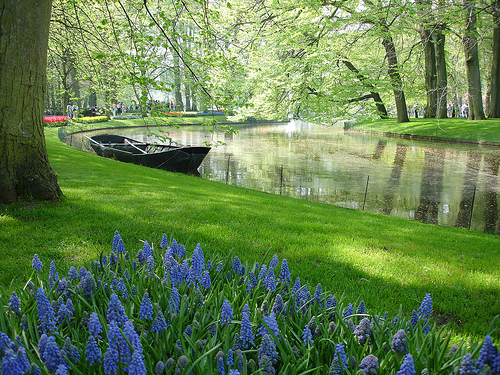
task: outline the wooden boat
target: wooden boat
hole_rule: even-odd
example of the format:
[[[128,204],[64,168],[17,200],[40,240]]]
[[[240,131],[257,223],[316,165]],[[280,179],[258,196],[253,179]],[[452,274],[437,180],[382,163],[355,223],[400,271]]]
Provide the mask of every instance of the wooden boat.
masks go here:
[[[197,169],[211,148],[200,146],[180,146],[149,143],[141,142],[124,136],[111,134],[104,134],[87,137],[90,145],[97,155],[121,161],[174,172],[179,172],[198,175]]]

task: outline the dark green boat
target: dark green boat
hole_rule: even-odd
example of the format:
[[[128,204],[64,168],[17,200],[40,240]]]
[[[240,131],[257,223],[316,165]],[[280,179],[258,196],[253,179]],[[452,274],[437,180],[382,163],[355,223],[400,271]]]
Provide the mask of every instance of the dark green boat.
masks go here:
[[[202,146],[180,146],[158,144],[141,142],[124,136],[111,134],[105,134],[101,135],[96,135],[89,138],[90,145],[97,155],[121,161],[169,171],[198,175],[198,168],[211,148]]]

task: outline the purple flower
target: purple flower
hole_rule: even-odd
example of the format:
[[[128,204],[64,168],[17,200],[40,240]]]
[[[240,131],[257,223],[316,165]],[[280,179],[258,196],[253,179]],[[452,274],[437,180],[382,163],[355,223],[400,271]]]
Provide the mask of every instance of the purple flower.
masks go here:
[[[407,345],[406,341],[405,332],[402,328],[394,335],[393,339],[391,349],[397,353],[407,354]]]
[[[283,259],[280,272],[278,276],[278,279],[286,283],[289,283],[291,280],[291,276],[287,262],[287,260],[285,259]]]
[[[101,361],[102,356],[94,336],[90,335],[88,339],[87,344],[87,346],[85,351],[86,357],[86,361],[89,362],[90,367],[96,363],[100,363]]]
[[[379,365],[378,358],[371,354],[362,359],[361,363],[359,365],[358,369],[362,371],[363,373],[368,375],[371,374],[376,374],[379,367]]]
[[[222,325],[227,326],[232,322],[232,319],[234,319],[232,307],[227,299],[225,299],[223,303],[221,314],[220,321]]]
[[[42,263],[37,254],[34,254],[34,256],[32,262],[32,267],[37,271],[42,271],[43,264]]]
[[[161,374],[163,373],[165,368],[165,364],[161,361],[158,361],[156,365],[155,366],[155,373],[157,374]]]
[[[245,305],[242,312],[240,338],[242,342],[243,346],[244,349],[248,348],[248,343],[254,345],[254,335],[252,331],[252,327],[250,321],[250,311],[247,303]]]
[[[282,314],[286,314],[285,306],[282,298],[280,294],[277,294],[271,311],[276,315]]]
[[[143,294],[143,298],[141,302],[139,313],[139,316],[140,320],[152,320],[153,312],[153,306],[150,300],[147,292]]]
[[[312,334],[308,324],[306,325],[304,329],[302,334],[302,338],[304,345],[304,346],[308,346],[309,344],[313,344],[314,342],[312,338]]]
[[[416,373],[412,356],[411,354],[407,354],[404,358],[403,362],[400,369],[397,373],[397,375],[413,375]]]

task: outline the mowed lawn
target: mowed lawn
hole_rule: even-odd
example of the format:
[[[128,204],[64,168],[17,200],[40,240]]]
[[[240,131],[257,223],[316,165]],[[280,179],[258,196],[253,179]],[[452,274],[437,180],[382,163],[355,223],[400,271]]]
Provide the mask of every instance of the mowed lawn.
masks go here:
[[[102,158],[68,146],[57,139],[57,129],[45,129],[49,158],[65,196],[61,203],[20,204],[0,208],[0,249],[3,260],[0,264],[0,283],[7,294],[10,287],[21,287],[31,273],[31,259],[36,252],[45,264],[44,272],[48,274],[48,266],[53,259],[62,277],[71,264],[78,268],[101,255],[110,253],[114,231],[119,231],[129,252],[134,256],[146,240],[157,249],[163,233],[183,244],[191,252],[199,242],[205,253],[221,259],[238,255],[243,262],[268,261],[273,254],[287,259],[294,280],[298,276],[312,290],[321,282],[324,293],[330,292],[352,304],[364,300],[370,312],[380,314],[386,311],[393,317],[401,304],[406,315],[418,308],[426,293],[431,293],[434,303],[434,319],[437,324],[448,324],[457,334],[483,336],[494,317],[500,313],[500,237],[462,229],[433,226],[391,217],[346,209],[263,193],[180,174],[151,169]],[[500,336],[497,329],[495,335],[497,342]]]

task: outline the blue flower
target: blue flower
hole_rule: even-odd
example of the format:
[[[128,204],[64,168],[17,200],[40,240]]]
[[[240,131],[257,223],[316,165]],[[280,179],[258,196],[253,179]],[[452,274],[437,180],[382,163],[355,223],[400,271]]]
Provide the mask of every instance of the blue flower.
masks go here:
[[[112,247],[113,251],[116,251],[117,249],[118,243],[121,238],[120,234],[119,234],[118,230],[115,230],[115,232],[112,243]]]
[[[155,266],[154,261],[154,257],[151,255],[147,257],[147,274],[145,275],[146,279],[148,277],[153,278],[154,276],[154,270]]]
[[[359,305],[358,306],[357,310],[357,314],[366,314],[366,307],[364,301],[361,301]]]
[[[237,273],[239,273],[242,266],[241,262],[238,256],[235,256],[233,260],[232,269]]]
[[[492,373],[495,374],[500,374],[500,351],[499,351],[496,356],[492,364]]]
[[[228,373],[228,375],[240,375],[240,371],[239,371],[235,369],[230,369]]]
[[[9,299],[9,301],[8,305],[11,311],[12,311],[17,314],[15,315],[19,315],[21,314],[20,305],[20,301],[15,291],[13,291]]]
[[[20,368],[23,374],[28,372],[31,366],[28,358],[26,352],[25,348],[21,346],[17,350],[16,357],[17,355],[17,361]]]
[[[322,306],[321,299],[322,301],[322,288],[321,283],[318,283],[318,284],[315,290],[314,296],[317,302]]]
[[[400,369],[397,373],[397,375],[413,375],[416,373],[412,356],[411,354],[407,354],[404,358],[403,362]]]
[[[126,248],[125,250],[124,244],[121,238],[120,238],[117,244],[116,251],[119,254],[125,254],[126,252]]]
[[[267,335],[264,335],[260,346],[258,350],[258,359],[259,363],[260,363],[263,357],[266,355],[273,365],[274,364],[278,361],[277,360],[278,353],[276,349],[276,344],[272,338],[271,336],[266,334]]]
[[[123,335],[127,341],[132,347],[134,350],[138,350],[142,351],[142,345],[141,345],[139,336],[135,329],[132,321],[128,320],[124,325],[123,331]]]
[[[291,293],[292,295],[297,293],[300,289],[301,288],[301,284],[300,277],[297,277],[293,288]]]
[[[153,312],[153,306],[150,300],[147,291],[143,296],[140,307],[139,314],[140,320],[152,320]]]
[[[492,366],[495,360],[496,354],[496,350],[495,346],[492,341],[492,339],[490,335],[486,335],[483,344],[479,353],[479,356],[476,365],[478,369],[482,369],[486,363],[489,363],[491,367]]]
[[[361,363],[359,365],[358,369],[362,371],[363,373],[368,375],[371,374],[376,374],[379,367],[379,365],[378,358],[371,354],[362,359]]]
[[[161,332],[165,330],[166,330],[167,326],[164,315],[163,315],[162,311],[159,311],[152,324],[151,331],[154,332]]]
[[[326,305],[326,309],[330,309],[336,307],[337,303],[337,298],[330,294],[328,298],[327,297]]]
[[[277,294],[271,311],[276,315],[282,314],[286,314],[285,306],[282,298],[280,294]]]
[[[211,287],[211,279],[208,271],[204,271],[203,274],[200,284],[203,288],[208,289]]]
[[[36,295],[39,323],[43,333],[48,333],[52,331],[57,331],[55,314],[52,306],[49,301],[45,295],[45,292],[43,288],[38,288],[37,297]]]
[[[233,315],[233,311],[231,306],[228,300],[226,299],[225,299],[222,307],[220,321],[222,325],[228,326],[232,321],[232,319],[234,319]]]
[[[309,344],[313,344],[314,342],[312,338],[312,334],[308,324],[306,325],[304,329],[302,334],[302,338],[304,345],[304,346],[308,346]]]
[[[198,245],[194,251],[192,261],[192,272],[195,280],[197,281],[201,281],[202,276],[202,272],[205,267],[204,262],[204,256],[201,248],[198,243]]]
[[[68,375],[68,371],[67,367],[63,364],[60,364],[57,368],[55,375]]]
[[[271,335],[271,331],[276,337],[279,341],[279,333],[280,333],[277,321],[273,312],[267,316],[264,316],[263,319],[264,323],[259,327],[258,331],[258,335],[260,336]]]
[[[117,322],[118,326],[122,326],[124,322],[128,320],[128,317],[126,316],[124,308],[119,299],[117,295],[113,293],[110,298],[109,305],[108,303],[107,319],[110,324],[113,320]]]
[[[42,263],[37,254],[34,254],[34,256],[32,262],[32,267],[37,271],[42,271],[43,264]]]
[[[342,366],[342,368],[347,368],[347,355],[346,355],[343,343],[339,342],[341,343],[336,344],[335,348],[334,357],[334,358],[339,360],[339,364],[343,365]]]
[[[149,256],[153,256],[153,251],[147,240],[144,241],[143,251],[143,255],[146,260]]]
[[[280,272],[278,276],[278,279],[286,283],[289,283],[291,280],[291,276],[287,262],[287,259],[283,259]]]
[[[76,268],[73,266],[71,266],[68,273],[68,278],[71,280],[77,280],[79,276],[77,270],[76,272]]]
[[[408,323],[409,326],[410,324],[412,328],[415,328],[418,323],[419,317],[418,313],[414,310],[413,309],[412,314],[410,320]]]
[[[146,367],[144,363],[144,355],[142,354],[142,350],[135,350],[133,354],[132,355],[132,359],[130,364],[128,368],[128,374],[131,375],[146,375],[147,371],[146,372]]]
[[[24,370],[23,372],[20,365],[19,365],[17,356],[12,349],[7,349],[4,354],[3,359],[2,357],[1,370],[2,374],[17,375],[24,375]]]
[[[88,326],[89,332],[90,335],[95,337],[97,339],[101,339],[102,327],[97,313],[93,311],[90,315]]]
[[[258,275],[258,277],[260,280],[265,281],[267,277],[267,269],[266,265],[262,265],[260,271]]]
[[[130,363],[130,358],[131,354],[130,347],[120,329],[116,321],[113,320],[109,325],[109,328],[107,336],[108,340],[108,350],[105,355],[104,362],[106,359],[106,354],[110,353],[109,355],[114,355],[110,350],[115,350],[118,356],[122,363],[126,365]]]
[[[226,363],[228,366],[229,367],[233,367],[234,365],[234,354],[232,349],[229,349],[227,353],[226,359]]]
[[[217,370],[220,375],[224,375],[226,374],[225,370],[225,366],[223,357],[218,357],[217,364]]]
[[[156,365],[155,366],[155,373],[157,374],[161,374],[163,373],[165,368],[165,364],[161,361],[158,361]]]
[[[111,374],[117,374],[118,372],[118,367],[119,355],[116,349],[109,347],[104,356],[104,360],[103,365],[104,373],[108,375]]]
[[[276,290],[276,286],[274,272],[274,268],[270,267],[267,274],[265,281],[266,290],[271,291],[272,291]]]
[[[425,296],[423,301],[421,305],[418,310],[419,314],[421,318],[427,319],[431,316],[432,310],[432,298],[431,296],[428,292]]]
[[[163,233],[162,238],[160,245],[161,248],[166,248],[168,247],[168,243],[167,236],[165,233]]]
[[[183,336],[185,337],[188,336],[186,337],[191,337],[193,332],[192,326],[190,325],[189,324],[183,332]]]
[[[55,341],[55,336],[49,336],[44,344],[42,353],[40,351],[40,357],[42,361],[45,365],[49,371],[56,371],[58,365],[62,363],[63,360],[61,356],[60,349]]]
[[[90,335],[88,339],[87,344],[87,346],[85,351],[86,357],[86,361],[89,362],[90,367],[96,363],[100,363],[101,361],[102,356],[94,336]]]
[[[269,268],[276,269],[277,269],[279,264],[278,257],[275,253],[272,258],[269,265]]]
[[[353,307],[351,303],[349,303],[348,306],[344,312],[343,315],[344,318],[348,317],[352,315],[354,310],[353,311]]]
[[[359,345],[363,345],[370,340],[371,332],[371,324],[369,319],[367,318],[363,318],[355,329],[354,333],[357,338]]]
[[[179,313],[180,305],[180,296],[177,288],[176,287],[172,287],[172,289],[169,303],[172,313],[178,314]]]
[[[240,338],[242,342],[243,346],[244,349],[248,348],[248,343],[254,345],[254,335],[252,331],[252,327],[250,321],[250,311],[247,303],[246,305],[245,303],[242,313],[241,325]]]
[[[406,341],[405,332],[402,328],[394,335],[393,339],[391,349],[397,353],[407,354],[407,345]]]
[[[55,264],[53,260],[52,260],[49,267],[49,279],[52,279],[54,277],[56,270]]]

